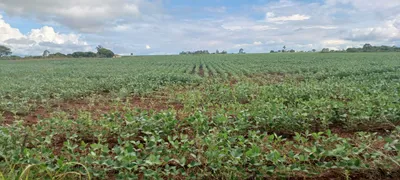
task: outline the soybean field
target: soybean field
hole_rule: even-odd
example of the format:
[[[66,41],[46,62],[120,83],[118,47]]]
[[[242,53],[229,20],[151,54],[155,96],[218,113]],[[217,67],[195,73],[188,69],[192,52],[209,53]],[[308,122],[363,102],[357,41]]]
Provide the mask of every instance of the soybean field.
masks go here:
[[[271,54],[136,56],[111,59],[73,59],[63,60],[51,59],[19,61],[0,61],[0,179],[176,179],[400,179],[400,53],[276,53]]]

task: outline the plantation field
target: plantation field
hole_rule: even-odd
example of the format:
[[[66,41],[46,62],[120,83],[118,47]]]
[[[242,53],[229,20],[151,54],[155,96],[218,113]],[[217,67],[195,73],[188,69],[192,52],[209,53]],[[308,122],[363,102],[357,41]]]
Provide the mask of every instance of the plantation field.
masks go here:
[[[89,179],[310,179],[400,179],[400,53],[304,53],[278,54],[154,56],[130,57],[115,59],[84,59],[16,61],[0,61],[0,179],[74,179],[79,177]]]

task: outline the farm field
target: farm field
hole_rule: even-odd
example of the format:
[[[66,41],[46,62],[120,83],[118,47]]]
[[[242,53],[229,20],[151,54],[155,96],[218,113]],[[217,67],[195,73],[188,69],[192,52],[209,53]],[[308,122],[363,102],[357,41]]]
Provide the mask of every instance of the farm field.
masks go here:
[[[33,60],[29,61],[0,61],[0,179],[73,179],[81,177],[87,179],[328,179],[400,179],[400,53],[307,53],[277,54],[214,55],[147,56],[112,59]]]

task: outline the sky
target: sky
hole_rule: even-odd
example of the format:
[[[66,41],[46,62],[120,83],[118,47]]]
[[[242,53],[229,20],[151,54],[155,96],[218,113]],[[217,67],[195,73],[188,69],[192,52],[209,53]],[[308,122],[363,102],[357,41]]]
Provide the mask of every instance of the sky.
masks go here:
[[[400,46],[400,0],[247,0],[106,0],[0,0],[0,44],[10,47],[15,55],[41,55],[45,49],[53,53],[60,52],[65,54],[77,51],[96,51],[95,47],[99,45],[108,48],[121,55],[133,54],[137,55],[176,54],[182,51],[209,50],[210,51],[225,50],[231,53],[237,53],[241,47],[248,53],[264,53],[273,50],[280,50],[284,45],[288,49],[308,51],[314,49],[319,50],[323,48],[338,49],[345,49],[349,47],[359,47],[366,43],[374,45],[392,45]]]

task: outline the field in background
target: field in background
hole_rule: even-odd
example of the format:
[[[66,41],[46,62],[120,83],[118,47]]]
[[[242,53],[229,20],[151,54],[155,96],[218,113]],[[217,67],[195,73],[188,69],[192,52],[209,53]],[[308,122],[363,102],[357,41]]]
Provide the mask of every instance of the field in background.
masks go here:
[[[0,74],[0,129],[0,178],[12,179],[22,175],[41,178],[81,176],[85,177],[126,179],[163,178],[186,179],[217,178],[228,179],[232,177],[245,178],[323,178],[354,179],[399,178],[400,123],[400,53],[333,53],[329,54],[311,53],[291,54],[205,55],[127,57],[116,59],[92,59],[17,61],[0,61]]]

